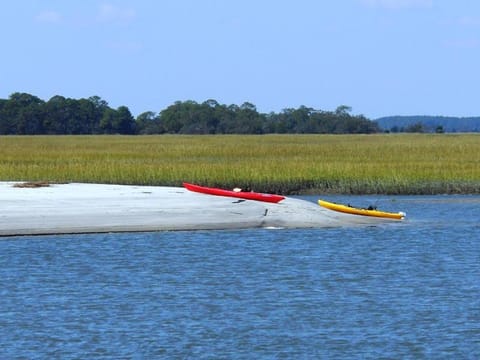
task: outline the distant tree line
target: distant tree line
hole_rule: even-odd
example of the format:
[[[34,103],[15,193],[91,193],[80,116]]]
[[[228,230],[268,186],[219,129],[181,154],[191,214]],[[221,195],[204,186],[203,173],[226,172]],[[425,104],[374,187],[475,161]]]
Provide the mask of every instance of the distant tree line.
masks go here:
[[[85,99],[71,99],[56,95],[46,102],[35,96],[25,93],[13,93],[8,100],[0,99],[0,134],[32,135],[43,134],[135,134],[135,119],[126,106],[121,106],[117,109],[110,108],[107,102],[96,96]]]
[[[428,133],[459,132],[480,132],[480,117],[457,117],[435,116],[387,116],[375,120],[383,131],[396,133],[397,132],[421,132]]]
[[[26,93],[14,93],[7,99],[0,99],[0,135],[81,134],[236,134],[301,133],[344,134],[350,133],[363,134],[381,132],[378,124],[361,115],[350,115],[351,107],[341,105],[334,111],[324,111],[302,106],[296,109],[290,108],[277,113],[272,112],[267,114],[259,113],[253,104],[246,102],[241,105],[223,105],[212,99],[201,103],[193,101],[178,101],[158,113],[147,111],[134,118],[126,105],[115,109],[111,108],[106,101],[97,96],[93,96],[87,99],[72,99],[57,95],[46,101]]]

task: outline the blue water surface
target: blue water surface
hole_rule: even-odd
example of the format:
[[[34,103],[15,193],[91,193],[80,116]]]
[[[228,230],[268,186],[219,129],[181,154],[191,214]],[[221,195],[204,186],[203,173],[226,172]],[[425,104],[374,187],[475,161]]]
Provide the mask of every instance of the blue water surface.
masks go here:
[[[420,359],[480,359],[480,196],[417,197],[327,197],[328,200],[361,204],[375,201],[379,207],[406,211],[408,218],[404,223],[377,227],[283,230],[204,231],[15,237],[0,238],[0,359],[285,359],[351,358]]]

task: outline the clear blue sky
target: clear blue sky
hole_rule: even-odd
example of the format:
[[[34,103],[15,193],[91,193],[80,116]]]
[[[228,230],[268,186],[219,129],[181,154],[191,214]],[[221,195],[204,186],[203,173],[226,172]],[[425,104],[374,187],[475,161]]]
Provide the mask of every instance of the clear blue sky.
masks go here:
[[[7,98],[14,92],[26,92],[46,100],[55,95],[76,98],[98,95],[113,107],[128,106],[134,116],[146,111],[160,111],[178,100],[194,100],[198,102],[214,99],[221,103],[241,105],[245,101],[255,104],[260,112],[280,111],[285,108],[303,105],[324,110],[333,110],[340,105],[352,106],[354,114],[363,114],[372,119],[389,115],[425,115],[480,116],[480,0],[156,0],[20,0],[2,2],[0,12],[1,45],[0,98]]]

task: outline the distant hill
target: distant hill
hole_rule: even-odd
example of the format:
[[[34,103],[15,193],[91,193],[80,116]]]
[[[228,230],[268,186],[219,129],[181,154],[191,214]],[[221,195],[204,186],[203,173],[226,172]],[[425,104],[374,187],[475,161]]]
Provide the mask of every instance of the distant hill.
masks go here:
[[[409,128],[418,124],[421,124],[425,132],[434,132],[441,126],[445,132],[480,132],[480,117],[455,117],[433,116],[389,116],[376,119],[376,121],[381,129],[385,131],[402,132]]]

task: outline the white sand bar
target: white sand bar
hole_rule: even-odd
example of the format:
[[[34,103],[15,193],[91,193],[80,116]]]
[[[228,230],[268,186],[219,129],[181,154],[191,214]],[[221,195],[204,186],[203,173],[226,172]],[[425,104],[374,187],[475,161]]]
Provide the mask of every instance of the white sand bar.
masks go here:
[[[11,182],[0,182],[0,236],[74,233],[181,230],[241,229],[266,227],[303,228],[350,226],[365,224],[369,225],[386,221],[382,219],[343,214],[324,209],[312,202],[288,197],[278,204],[194,193],[183,188],[169,187],[88,184],[71,183],[67,184],[53,184],[43,187],[28,188],[16,187],[19,183]]]

